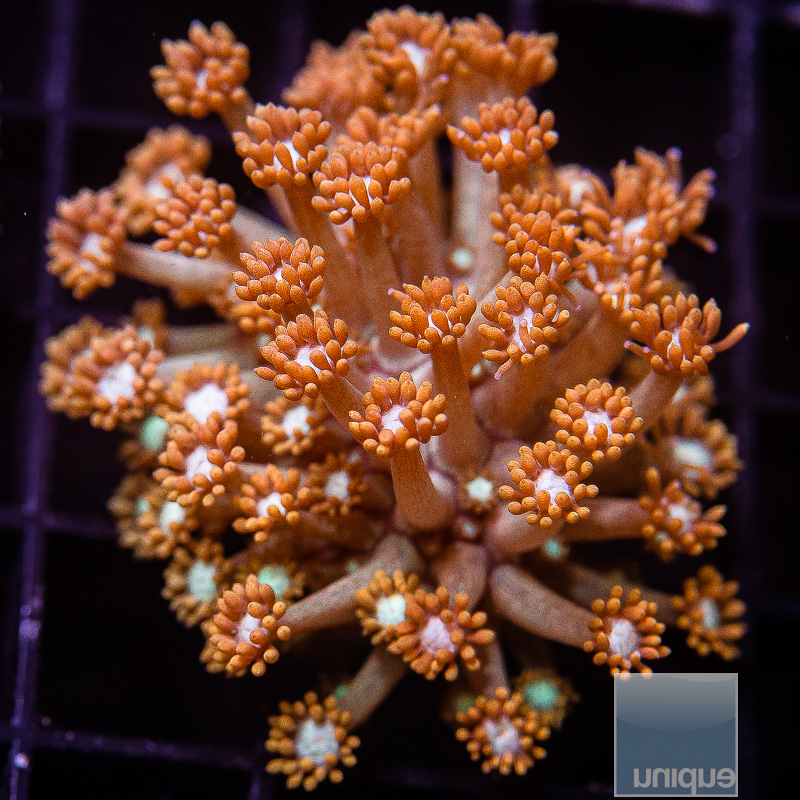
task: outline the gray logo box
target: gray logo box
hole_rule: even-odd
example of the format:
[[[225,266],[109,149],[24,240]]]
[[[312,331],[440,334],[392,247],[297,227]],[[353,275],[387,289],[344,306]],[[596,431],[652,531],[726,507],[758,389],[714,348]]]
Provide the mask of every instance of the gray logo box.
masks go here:
[[[738,673],[654,673],[649,675],[614,675],[614,695],[615,797],[738,797]]]

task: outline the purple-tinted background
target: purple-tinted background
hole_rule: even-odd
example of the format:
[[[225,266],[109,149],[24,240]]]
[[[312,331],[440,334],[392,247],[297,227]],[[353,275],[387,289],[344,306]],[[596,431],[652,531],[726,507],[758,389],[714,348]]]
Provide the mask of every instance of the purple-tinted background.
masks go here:
[[[79,305],[44,272],[43,229],[57,199],[87,185],[97,189],[115,179],[125,151],[141,139],[148,127],[174,121],[151,92],[146,69],[160,61],[159,39],[184,37],[190,20],[225,20],[253,52],[252,95],[260,101],[276,100],[314,37],[340,43],[350,28],[361,25],[382,3],[164,1],[5,0],[0,17],[1,214],[0,261],[5,287],[0,298],[2,346],[0,407],[7,422],[0,430],[0,743],[4,793],[14,798],[257,798],[287,795],[281,781],[263,774],[266,718],[280,699],[293,699],[316,684],[312,658],[279,662],[264,679],[231,681],[205,674],[198,662],[201,634],[180,628],[159,596],[161,564],[137,563],[118,548],[104,503],[121,474],[113,459],[117,438],[48,414],[35,388],[45,338],[87,312],[112,322],[146,291],[126,279]],[[800,620],[795,505],[800,494],[800,402],[797,391],[800,271],[791,238],[800,224],[800,159],[797,146],[800,3],[700,0],[508,0],[491,5],[491,15],[506,28],[553,30],[560,35],[558,74],[535,100],[554,109],[561,138],[556,159],[579,161],[603,174],[640,144],[659,151],[680,145],[688,174],[710,165],[719,172],[718,193],[705,228],[721,245],[715,257],[681,245],[670,259],[704,299],[714,295],[723,309],[725,330],[746,319],[755,325],[746,340],[715,363],[723,417],[737,433],[748,468],[727,496],[729,535],[712,560],[742,583],[751,627],[738,668],[741,688],[740,797],[768,796],[784,787],[781,771],[794,755],[789,721],[797,719],[798,671],[789,662],[790,634]],[[611,680],[581,653],[559,648],[558,659],[584,700],[548,745],[548,758],[522,779],[483,776],[435,713],[442,687],[409,677],[363,730],[359,762],[340,787],[322,786],[317,796],[414,796],[591,798],[611,796]],[[216,155],[208,173],[232,183],[244,204],[263,209],[263,198],[248,184],[217,121],[188,124],[212,137]],[[674,587],[699,565],[686,559],[668,568],[643,555],[644,577],[660,589]],[[726,668],[695,656],[672,634],[670,671]],[[490,10],[485,2],[417,5],[460,17]],[[332,637],[330,670],[357,666],[338,654]]]

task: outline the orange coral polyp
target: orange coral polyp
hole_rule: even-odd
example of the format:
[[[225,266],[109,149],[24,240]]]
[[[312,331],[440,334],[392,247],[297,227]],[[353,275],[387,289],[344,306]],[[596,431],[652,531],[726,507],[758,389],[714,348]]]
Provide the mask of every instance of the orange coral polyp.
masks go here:
[[[598,487],[581,482],[592,473],[592,464],[567,450],[559,450],[555,442],[543,443],[539,442],[532,448],[524,446],[519,449],[519,460],[509,461],[508,468],[516,487],[505,485],[500,487],[499,496],[509,503],[508,510],[515,515],[525,514],[528,524],[548,528],[561,519],[573,523],[589,516],[589,507],[579,504],[584,498],[596,496]]]
[[[248,96],[243,86],[249,75],[249,51],[246,46],[236,41],[233,33],[224,23],[216,22],[208,29],[196,20],[189,29],[189,41],[177,41],[163,40],[161,46],[166,65],[152,68],[151,73],[156,93],[173,113],[201,119],[211,111],[222,114],[227,110],[230,104],[240,104],[247,100]]]
[[[378,377],[374,379],[369,392],[364,395],[364,413],[351,412],[350,433],[367,451],[385,458],[400,450],[418,450],[420,443],[428,443],[432,436],[438,436],[446,430],[448,417],[444,414],[445,400],[442,394],[434,396],[432,384],[426,381],[417,389],[409,373],[403,372],[399,379]]]
[[[304,108],[300,110],[268,104],[256,106],[253,112],[247,119],[248,132],[236,132],[233,137],[237,152],[243,160],[243,168],[257,187],[264,188],[277,184],[288,190],[310,182],[310,178],[321,166],[328,154],[328,149],[324,144],[330,136],[332,128],[319,111]]]
[[[541,159],[545,152],[557,144],[558,134],[552,130],[555,120],[551,111],[545,111],[539,114],[535,106],[525,97],[515,100],[510,97],[495,105],[481,104],[478,109],[478,118],[467,117],[461,120],[461,129],[451,126],[447,128],[448,136],[453,144],[462,150],[471,160],[480,162],[485,172],[497,172],[501,174],[525,169],[531,163],[535,163]]]
[[[626,345],[633,352],[648,359],[652,370],[659,374],[677,371],[686,378],[708,375],[708,363],[720,352],[727,350],[743,338],[750,326],[745,323],[738,325],[722,340],[712,344],[711,340],[717,335],[721,324],[721,312],[712,298],[700,310],[698,296],[679,293],[675,298],[663,297],[659,304],[651,303],[643,309],[634,311],[634,320],[631,326],[632,337],[645,344],[630,342]]]
[[[237,285],[236,294],[243,301],[256,302],[260,307],[278,314],[285,314],[289,308],[298,308],[307,314],[312,313],[311,303],[322,291],[326,269],[325,253],[318,245],[311,246],[307,239],[300,238],[293,242],[285,238],[250,243],[250,252],[240,253],[240,259],[245,271],[235,272],[233,277]]]

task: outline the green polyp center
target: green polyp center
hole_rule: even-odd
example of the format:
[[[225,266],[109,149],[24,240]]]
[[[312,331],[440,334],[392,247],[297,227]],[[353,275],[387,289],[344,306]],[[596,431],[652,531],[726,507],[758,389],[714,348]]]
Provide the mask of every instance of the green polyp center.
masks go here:
[[[465,713],[475,704],[475,696],[468,693],[463,693],[457,696],[453,702],[453,710],[457,713]]]
[[[213,565],[197,559],[190,569],[187,576],[187,583],[190,594],[199,602],[206,602],[211,600],[217,595],[217,586],[214,580],[216,569]]]
[[[139,440],[142,445],[148,452],[155,453],[161,452],[165,446],[165,440],[169,425],[163,418],[157,415],[150,415],[143,423],[139,435]]]
[[[282,598],[291,585],[291,579],[285,567],[273,564],[264,566],[257,574],[258,582],[268,584],[272,589],[276,598]]]
[[[145,498],[140,496],[136,499],[135,506],[135,513],[137,517],[147,512],[150,508],[150,504]]]
[[[552,680],[546,678],[542,678],[526,684],[523,690],[525,701],[532,709],[539,711],[545,711],[552,710],[557,704],[560,693],[558,688]]]
[[[554,560],[558,560],[564,557],[565,553],[564,545],[557,538],[551,538],[543,543],[542,550],[547,557]]]
[[[345,695],[348,689],[349,683],[343,682],[334,688],[332,694],[337,700],[341,700]]]

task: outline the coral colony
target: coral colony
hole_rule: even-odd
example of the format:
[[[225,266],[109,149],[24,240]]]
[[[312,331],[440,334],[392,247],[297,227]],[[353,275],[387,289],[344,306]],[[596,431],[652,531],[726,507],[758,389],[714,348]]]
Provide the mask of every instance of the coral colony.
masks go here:
[[[744,629],[737,586],[706,564],[672,597],[587,564],[608,540],[640,539],[643,559],[699,556],[724,536],[724,506],[708,506],[741,469],[733,436],[709,414],[715,398],[708,362],[746,335],[745,323],[722,335],[718,305],[688,292],[666,261],[669,248],[682,237],[711,252],[714,243],[698,231],[713,193],[710,169],[683,181],[680,153],[639,150],[612,170],[612,187],[579,165],[556,165],[556,116],[536,108],[525,95],[556,72],[555,35],[504,33],[490,18],[447,20],[405,8],[377,13],[339,48],[317,42],[278,106],[254,104],[246,88],[249,52],[224,24],[191,24],[187,41],[163,41],[164,65],[152,69],[155,92],[177,115],[220,115],[250,179],[270,197],[282,226],[238,205],[232,187],[204,175],[210,143],[178,127],[152,131],[130,154],[115,185],[61,200],[49,229],[50,270],[79,299],[114,283],[117,272],[165,288],[179,306],[211,304],[223,322],[171,327],[159,300],[141,301],[112,328],[86,317],[49,341],[40,385],[52,409],[124,435],[120,453],[129,473],[108,504],[118,523],[120,543],[138,558],[166,561],[164,595],[181,622],[202,628],[202,661],[210,672],[263,676],[297,636],[358,625],[373,647],[360,670],[333,694],[290,699],[270,721],[268,771],[285,775],[290,788],[340,780],[357,758],[357,729],[407,672],[459,686],[455,735],[486,771],[523,774],[545,755],[546,741],[578,697],[555,666],[550,642],[578,648],[610,672],[647,671],[669,652],[660,639],[667,624],[687,630],[690,647],[731,660]],[[521,629],[531,646],[513,655],[523,674],[510,677],[500,632]]]

